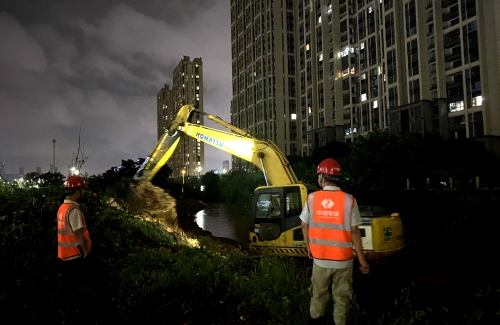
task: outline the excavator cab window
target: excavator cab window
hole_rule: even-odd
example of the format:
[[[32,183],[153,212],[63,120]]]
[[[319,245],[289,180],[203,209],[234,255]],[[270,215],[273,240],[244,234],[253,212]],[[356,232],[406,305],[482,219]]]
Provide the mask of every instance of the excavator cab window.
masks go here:
[[[258,235],[260,240],[275,240],[285,231],[300,225],[300,221],[299,216],[302,209],[302,202],[300,188],[299,186],[278,186],[272,187],[261,188],[255,191],[252,211],[254,218],[255,229],[258,229]]]
[[[286,216],[288,217],[296,215],[301,213],[302,208],[301,203],[302,203],[301,199],[300,192],[289,192],[287,193],[286,194]]]
[[[281,199],[279,193],[266,193],[258,196],[256,204],[256,218],[279,218],[281,214],[281,208],[280,203]]]

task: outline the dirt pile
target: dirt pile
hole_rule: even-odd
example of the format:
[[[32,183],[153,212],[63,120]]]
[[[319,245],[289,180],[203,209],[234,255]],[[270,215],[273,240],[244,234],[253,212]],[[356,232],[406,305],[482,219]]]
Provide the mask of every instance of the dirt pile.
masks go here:
[[[162,189],[148,182],[143,182],[134,188],[129,196],[129,210],[138,217],[150,220],[158,221],[168,232],[184,235],[194,238],[199,238],[203,236],[212,238],[221,248],[232,249],[241,249],[239,243],[231,239],[225,238],[214,237],[211,232],[204,230],[198,226],[195,220],[196,213],[204,209],[206,205],[197,200],[189,199],[176,199],[168,194]]]
[[[179,226],[176,209],[176,200],[162,189],[148,182],[143,182],[133,188],[129,194],[128,200],[129,204],[129,210],[138,217],[159,221],[167,230],[172,231],[178,230]]]

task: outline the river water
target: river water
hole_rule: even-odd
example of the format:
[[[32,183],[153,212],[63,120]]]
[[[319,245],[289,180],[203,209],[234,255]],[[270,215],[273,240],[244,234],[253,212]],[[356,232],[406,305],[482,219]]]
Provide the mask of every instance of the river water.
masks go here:
[[[248,247],[249,233],[252,228],[252,219],[250,215],[243,215],[237,211],[237,209],[221,203],[206,203],[206,208],[195,215],[195,220],[199,227],[207,231],[211,232],[213,236],[218,237],[229,238],[237,241],[244,247]]]

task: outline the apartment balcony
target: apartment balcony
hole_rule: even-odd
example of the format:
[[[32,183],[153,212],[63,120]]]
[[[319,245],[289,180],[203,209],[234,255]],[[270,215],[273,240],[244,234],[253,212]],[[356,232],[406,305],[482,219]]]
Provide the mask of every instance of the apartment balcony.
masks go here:
[[[430,9],[433,5],[432,1],[428,1],[426,5],[425,9]]]
[[[437,88],[437,84],[432,84],[430,88],[430,90],[436,90]]]
[[[429,50],[435,48],[435,43],[432,43],[428,45],[428,48]]]
[[[427,23],[431,22],[432,20],[433,22],[433,16],[431,15],[427,17],[426,22]]]
[[[462,63],[461,64],[461,60],[456,60],[458,61],[450,62],[446,62],[445,65],[445,69],[446,71],[451,70],[456,68],[461,67]]]
[[[447,55],[445,55],[445,62],[452,62],[461,58],[461,53],[459,52],[455,53],[454,53]]]
[[[443,0],[441,4],[441,5],[442,8],[446,8],[454,4],[457,4],[458,2],[458,0]]]
[[[454,19],[459,18],[459,11],[458,10],[445,14],[443,14],[442,17],[443,22],[445,22],[450,21]]]
[[[451,49],[461,44],[461,40],[460,37],[455,37],[457,38],[449,39],[444,41],[444,47],[445,51],[449,49]]]

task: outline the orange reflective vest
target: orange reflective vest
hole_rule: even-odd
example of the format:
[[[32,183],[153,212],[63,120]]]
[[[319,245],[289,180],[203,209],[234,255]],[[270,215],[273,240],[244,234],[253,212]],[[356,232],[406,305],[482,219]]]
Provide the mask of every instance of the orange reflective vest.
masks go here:
[[[77,209],[81,211],[79,207],[72,203],[63,203],[60,207],[57,214],[57,218],[58,224],[57,223],[58,246],[58,257],[61,259],[65,259],[76,256],[82,255],[81,248],[78,247],[78,244],[72,228],[69,221],[69,214],[73,209]],[[81,212],[83,226],[84,226],[84,237],[87,241],[87,248],[90,250],[92,246],[89,233],[86,226],[84,214]]]
[[[312,200],[312,220],[310,220],[308,233],[309,241],[309,248],[311,253],[314,258],[319,259],[343,261],[352,258],[353,252],[353,246],[351,230],[351,220],[352,210],[354,206],[354,200],[352,196],[342,191],[327,191],[321,190],[313,193]]]

